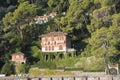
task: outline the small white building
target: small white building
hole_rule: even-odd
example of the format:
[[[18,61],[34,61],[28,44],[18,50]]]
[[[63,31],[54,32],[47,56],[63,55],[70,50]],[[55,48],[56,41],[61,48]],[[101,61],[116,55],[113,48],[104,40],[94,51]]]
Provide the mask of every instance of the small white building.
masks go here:
[[[48,22],[50,18],[48,17],[50,16],[45,15],[43,16],[36,16],[34,19],[36,24],[43,24]]]
[[[48,22],[49,20],[54,18],[57,14],[57,12],[53,12],[48,15],[45,14],[44,16],[36,16],[34,19],[36,24],[43,24]]]

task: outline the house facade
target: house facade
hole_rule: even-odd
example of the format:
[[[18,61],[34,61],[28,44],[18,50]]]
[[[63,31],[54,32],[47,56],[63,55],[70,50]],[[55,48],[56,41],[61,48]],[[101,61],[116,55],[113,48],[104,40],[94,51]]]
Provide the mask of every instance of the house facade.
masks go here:
[[[26,63],[26,59],[24,53],[20,52],[19,52],[12,54],[12,61],[18,63]]]
[[[42,52],[61,52],[66,51],[71,48],[71,42],[70,37],[68,37],[66,33],[62,32],[49,32],[51,33],[41,35],[41,37],[42,43],[41,41],[42,48]]]

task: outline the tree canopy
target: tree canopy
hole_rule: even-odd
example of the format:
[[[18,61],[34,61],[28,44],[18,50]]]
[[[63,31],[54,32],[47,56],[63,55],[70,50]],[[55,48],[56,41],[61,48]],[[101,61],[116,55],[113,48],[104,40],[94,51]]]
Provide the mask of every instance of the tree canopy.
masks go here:
[[[119,3],[120,5],[120,0],[68,0],[5,0],[4,2],[0,0],[0,61],[3,63],[1,67],[10,60],[11,56],[11,54],[15,52],[20,51],[24,52],[27,57],[28,61],[34,64],[35,62],[35,64],[41,60],[42,53],[41,50],[41,40],[39,37],[41,34],[48,33],[52,31],[60,31],[65,32],[69,35],[71,39],[72,47],[76,49],[78,53],[76,54],[81,55],[85,55],[90,56],[90,55],[98,57],[102,58],[105,53],[106,53],[109,59],[107,60],[111,61],[116,62],[118,63],[120,58],[120,37],[119,39],[120,33],[120,8]],[[34,21],[35,16],[41,16],[50,14],[52,12],[56,12],[57,14],[56,18],[50,19],[47,23],[41,24],[35,24]],[[3,72],[5,71],[3,67]]]

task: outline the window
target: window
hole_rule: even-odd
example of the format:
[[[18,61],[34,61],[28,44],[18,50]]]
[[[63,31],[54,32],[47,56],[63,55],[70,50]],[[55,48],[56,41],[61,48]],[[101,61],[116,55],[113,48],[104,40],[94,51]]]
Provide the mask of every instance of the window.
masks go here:
[[[46,45],[45,49],[47,52],[48,49]]]
[[[61,45],[59,45],[59,50],[63,50],[63,46]]]
[[[49,46],[49,51],[51,51],[51,46]]]
[[[50,45],[50,42],[48,42],[48,45]]]
[[[55,40],[54,45],[56,45],[56,41]]]
[[[52,50],[54,50],[54,46],[52,46]]]

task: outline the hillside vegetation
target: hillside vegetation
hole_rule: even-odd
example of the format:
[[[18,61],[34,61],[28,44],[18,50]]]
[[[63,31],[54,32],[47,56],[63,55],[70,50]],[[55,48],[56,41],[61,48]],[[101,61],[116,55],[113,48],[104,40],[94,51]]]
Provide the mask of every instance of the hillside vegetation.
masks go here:
[[[102,70],[103,72],[104,66],[104,59],[109,63],[120,63],[120,4],[120,0],[6,0],[4,1],[0,0],[0,69],[3,73],[5,72],[2,67],[9,63],[10,65],[13,65],[9,62],[11,58],[11,54],[21,51],[22,52],[27,56],[27,59],[29,63],[28,65],[32,67],[36,66],[39,67],[62,68],[69,67],[74,67],[80,68],[86,70],[97,70],[95,69]],[[45,33],[53,32],[51,31],[60,31],[65,32],[71,37],[72,41],[72,45],[77,51],[78,56],[70,58],[66,58],[62,60],[48,61],[49,62],[44,61],[43,56],[42,58],[43,53],[41,51],[41,40],[38,36]],[[30,24],[30,22],[33,22],[36,15],[42,15],[51,13],[52,12],[57,12],[57,16],[55,18],[44,24]],[[86,64],[87,64],[90,63],[91,68],[88,68]],[[65,11],[65,15],[61,14]],[[98,69],[99,65],[101,65],[100,69]],[[90,59],[91,56],[95,58]],[[92,68],[93,65],[97,65],[93,67]]]

